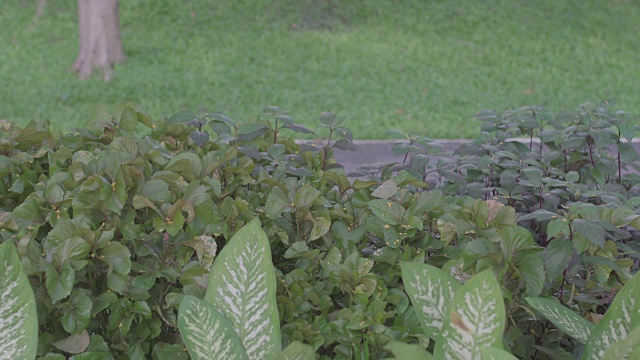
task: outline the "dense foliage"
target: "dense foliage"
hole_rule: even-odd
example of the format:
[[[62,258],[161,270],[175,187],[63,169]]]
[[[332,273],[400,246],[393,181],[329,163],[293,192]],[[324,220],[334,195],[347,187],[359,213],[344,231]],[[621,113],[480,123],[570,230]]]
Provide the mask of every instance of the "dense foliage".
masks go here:
[[[580,357],[591,331],[568,331],[549,308],[556,305],[592,326],[600,321],[621,288],[637,270],[640,195],[637,154],[631,142],[637,130],[625,112],[611,113],[605,103],[584,106],[573,112],[552,115],[541,108],[524,108],[504,113],[481,112],[482,136],[451,154],[444,153],[440,145],[430,139],[395,132],[391,135],[405,140],[394,147],[395,153],[406,155],[404,163],[364,169],[368,178],[349,178],[332,157],[332,149],[355,150],[351,133],[334,114],[324,113],[318,118],[329,142],[300,144],[282,136],[285,131],[312,133],[276,106],[264,110],[265,123],[237,124],[223,114],[184,111],[156,122],[134,104],[122,104],[112,116],[102,110],[93,126],[61,134],[50,131],[47,124],[33,123],[23,129],[4,122],[0,131],[0,242],[14,242],[36,299],[39,328],[37,356],[54,359],[76,354],[75,358],[186,359],[188,355],[178,327],[178,309],[183,299],[189,308],[217,303],[211,286],[219,286],[225,270],[237,268],[229,240],[256,217],[265,233],[274,270],[274,293],[282,345],[306,343],[322,358],[333,359],[401,357],[407,343],[419,354],[450,354],[441,334],[466,327],[462,317],[439,318],[423,311],[429,302],[420,303],[421,286],[434,279],[452,284],[445,298],[451,314],[463,313],[471,295],[485,288],[475,307],[492,306],[497,324],[486,337],[487,350],[476,349],[473,356],[491,357],[494,351],[508,352],[519,358],[560,359]],[[636,318],[626,321],[625,333],[608,340],[620,340],[638,326]],[[227,313],[218,308],[234,327],[233,311]],[[270,261],[256,270],[270,274]],[[152,130],[140,137],[140,122]]]

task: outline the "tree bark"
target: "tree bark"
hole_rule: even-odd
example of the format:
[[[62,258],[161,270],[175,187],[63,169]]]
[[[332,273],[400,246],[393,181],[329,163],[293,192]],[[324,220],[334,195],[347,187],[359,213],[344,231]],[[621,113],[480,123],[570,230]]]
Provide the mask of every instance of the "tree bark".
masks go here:
[[[90,76],[94,68],[101,68],[102,76],[105,81],[110,79],[113,73],[113,65],[122,61],[125,57],[120,36],[120,31],[118,11],[118,0],[78,0],[79,38],[79,52],[76,60],[72,67],[78,74],[81,79],[85,79]]]
[[[38,17],[43,14],[44,10],[46,6],[47,0],[38,0],[37,8],[36,13],[36,17]]]

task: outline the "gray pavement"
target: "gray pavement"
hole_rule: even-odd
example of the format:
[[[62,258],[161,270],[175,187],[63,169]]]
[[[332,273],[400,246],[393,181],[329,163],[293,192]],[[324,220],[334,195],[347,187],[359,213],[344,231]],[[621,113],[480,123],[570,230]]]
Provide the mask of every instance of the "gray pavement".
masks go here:
[[[343,165],[346,173],[356,172],[359,167],[367,165],[397,163],[401,163],[405,155],[398,157],[394,156],[392,149],[394,144],[400,142],[399,140],[354,140],[354,143],[360,148],[356,151],[343,151],[338,149],[334,149],[334,153],[337,163]],[[442,150],[452,151],[457,149],[461,144],[472,141],[463,139],[439,139],[436,141],[446,147]],[[632,143],[638,153],[640,153],[640,138],[634,138]],[[529,139],[522,139],[523,141],[528,143]]]
[[[402,141],[396,140],[354,140],[354,143],[360,148],[356,151],[344,151],[337,149],[334,150],[334,155],[338,164],[343,165],[346,173],[356,172],[359,167],[367,165],[397,163],[403,162],[404,155],[396,157],[393,153],[392,149],[393,145]],[[450,140],[446,139],[437,141],[444,145],[447,151],[454,150],[463,143],[471,141],[462,139]]]

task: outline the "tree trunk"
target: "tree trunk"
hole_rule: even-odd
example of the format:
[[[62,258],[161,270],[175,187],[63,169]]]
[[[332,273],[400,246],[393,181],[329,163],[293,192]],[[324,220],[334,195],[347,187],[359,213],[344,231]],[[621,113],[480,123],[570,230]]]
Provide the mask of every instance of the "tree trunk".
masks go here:
[[[44,10],[46,6],[47,0],[39,0],[37,5],[36,16],[37,17],[38,17],[43,14]]]
[[[124,60],[125,56],[121,44],[118,10],[118,0],[78,0],[79,38],[79,54],[71,69],[77,72],[80,78],[84,79],[91,75],[94,68],[101,68],[104,81],[111,79],[113,72],[113,65]]]

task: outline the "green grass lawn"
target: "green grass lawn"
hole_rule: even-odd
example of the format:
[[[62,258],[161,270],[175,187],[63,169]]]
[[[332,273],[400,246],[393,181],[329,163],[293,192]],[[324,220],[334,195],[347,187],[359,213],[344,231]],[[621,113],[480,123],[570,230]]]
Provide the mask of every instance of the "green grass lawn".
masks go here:
[[[318,114],[328,110],[345,117],[356,138],[384,138],[385,131],[393,129],[439,138],[471,137],[480,129],[471,115],[482,108],[502,110],[528,105],[543,105],[555,112],[574,108],[583,102],[617,98],[616,107],[639,115],[640,73],[639,1],[633,0],[573,0],[569,1],[479,0],[440,1],[430,0],[331,0],[245,0],[120,0],[122,35],[127,61],[117,67],[114,79],[106,84],[97,76],[81,82],[68,70],[77,55],[77,25],[75,1],[49,0],[45,13],[35,19],[35,0],[4,0],[0,6],[0,117],[23,124],[32,119],[50,119],[56,127],[65,128],[84,125],[96,103],[111,109],[124,99],[140,103],[154,118],[203,105],[211,112],[222,112],[238,122],[253,121],[267,104],[287,109],[298,122],[315,127]]]

